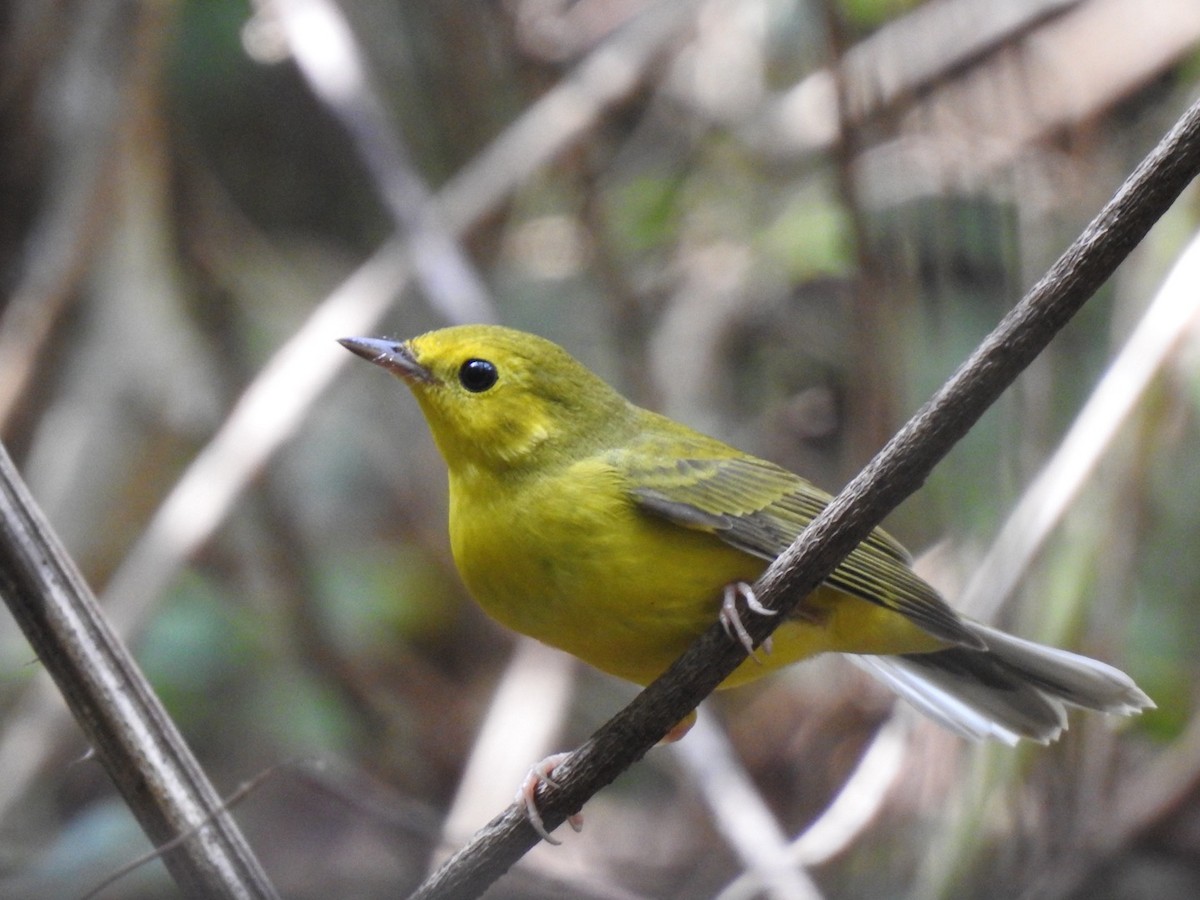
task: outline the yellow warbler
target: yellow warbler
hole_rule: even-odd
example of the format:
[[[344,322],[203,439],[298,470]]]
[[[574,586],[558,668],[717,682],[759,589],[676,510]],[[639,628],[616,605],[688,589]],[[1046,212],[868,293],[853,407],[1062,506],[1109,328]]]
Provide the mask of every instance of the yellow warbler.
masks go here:
[[[456,564],[469,590],[488,613],[508,627],[571,653],[609,673],[643,684],[655,679],[717,616],[741,636],[735,601],[742,596],[750,609],[762,611],[747,587],[831,499],[805,479],[629,402],[559,347],[539,337],[495,325],[442,328],[404,342],[348,337],[342,345],[402,378],[415,395],[449,470],[450,539]],[[776,629],[770,655],[743,663],[721,687],[742,683],[781,666],[824,652],[845,653],[939,723],[968,738],[1055,740],[1066,724],[1065,705],[1128,715],[1154,705],[1127,675],[1104,663],[1012,636],[959,616],[909,566],[908,554],[889,534],[877,529]]]

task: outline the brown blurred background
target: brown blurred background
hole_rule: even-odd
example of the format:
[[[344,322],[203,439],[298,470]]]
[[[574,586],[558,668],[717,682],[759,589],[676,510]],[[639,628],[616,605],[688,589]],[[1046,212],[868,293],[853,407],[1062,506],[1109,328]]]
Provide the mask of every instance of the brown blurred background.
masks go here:
[[[0,436],[113,618],[222,793],[277,766],[236,808],[239,821],[282,893],[292,898],[403,896],[441,855],[507,805],[525,766],[551,750],[573,747],[632,696],[633,688],[515,641],[465,597],[448,554],[443,469],[408,392],[334,344],[349,333],[405,335],[480,315],[555,339],[633,398],[836,489],[866,461],[1061,252],[1199,91],[1200,5],[1193,0],[690,0],[490,0],[316,2],[12,0],[0,8]],[[502,897],[976,897],[1200,897],[1200,728],[1195,691],[1200,614],[1200,355],[1193,315],[1200,282],[1176,283],[1163,358],[1086,463],[1062,439],[1195,236],[1200,208],[1191,189],[1080,316],[888,524],[948,596],[957,598],[1039,471],[1057,450],[1083,481],[1060,514],[1009,598],[974,590],[979,610],[1019,633],[1084,651],[1128,670],[1160,708],[1121,727],[1083,715],[1053,748],[974,748],[902,713],[889,724],[889,696],[839,660],[821,660],[712,702],[712,741],[729,741],[732,776],[747,775],[775,831],[769,840],[706,799],[694,754],[659,749],[587,806],[588,828],[561,848],[539,847],[488,895]],[[0,621],[0,895],[77,897],[148,846],[52,694],[38,690],[32,653],[6,614]],[[743,878],[747,851],[801,835],[854,773],[864,790],[841,803],[861,819],[821,823],[836,839],[798,851],[809,878]],[[157,863],[136,870],[101,897],[173,897],[174,889]]]

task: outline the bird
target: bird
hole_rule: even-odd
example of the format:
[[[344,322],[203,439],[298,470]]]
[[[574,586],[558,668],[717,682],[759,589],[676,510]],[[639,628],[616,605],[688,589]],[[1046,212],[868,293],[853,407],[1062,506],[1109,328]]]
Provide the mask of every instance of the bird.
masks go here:
[[[1155,705],[1127,674],[1103,662],[1022,638],[958,614],[911,566],[911,556],[897,540],[879,527],[860,543],[817,589],[801,600],[756,653],[737,606],[740,599],[750,615],[774,615],[756,599],[751,585],[833,498],[799,475],[632,403],[551,340],[496,324],[447,326],[404,341],[358,337],[339,340],[348,350],[399,377],[413,393],[448,469],[450,545],[456,566],[468,590],[487,613],[510,629],[559,648],[612,675],[646,686],[716,620],[749,654],[719,688],[733,687],[821,653],[843,653],[931,719],[966,739],[1050,743],[1067,727],[1068,706],[1117,715],[1133,715]],[[535,767],[521,791],[532,823],[547,840],[533,798],[539,781],[550,781],[556,756]],[[692,715],[669,736],[685,732]]]

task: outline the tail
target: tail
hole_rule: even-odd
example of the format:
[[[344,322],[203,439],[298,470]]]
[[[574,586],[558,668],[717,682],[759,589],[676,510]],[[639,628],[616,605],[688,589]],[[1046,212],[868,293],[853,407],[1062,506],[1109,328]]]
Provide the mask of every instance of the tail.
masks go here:
[[[973,740],[996,739],[1011,745],[1023,737],[1045,744],[1055,741],[1067,727],[1067,705],[1118,715],[1133,715],[1156,705],[1127,675],[1114,667],[1086,657],[1022,639],[968,620],[967,627],[985,643],[987,650],[957,647],[927,654],[899,656],[849,656],[852,661],[872,674],[923,713],[960,736]]]

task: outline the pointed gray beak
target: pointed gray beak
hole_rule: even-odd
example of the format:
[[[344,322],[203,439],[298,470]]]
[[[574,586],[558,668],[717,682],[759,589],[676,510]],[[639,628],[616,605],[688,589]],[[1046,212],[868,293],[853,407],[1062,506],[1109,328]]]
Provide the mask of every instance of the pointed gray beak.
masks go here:
[[[429,370],[417,362],[408,343],[384,339],[351,337],[339,339],[339,343],[355,354],[383,368],[406,381],[413,382],[436,383],[437,379]]]

